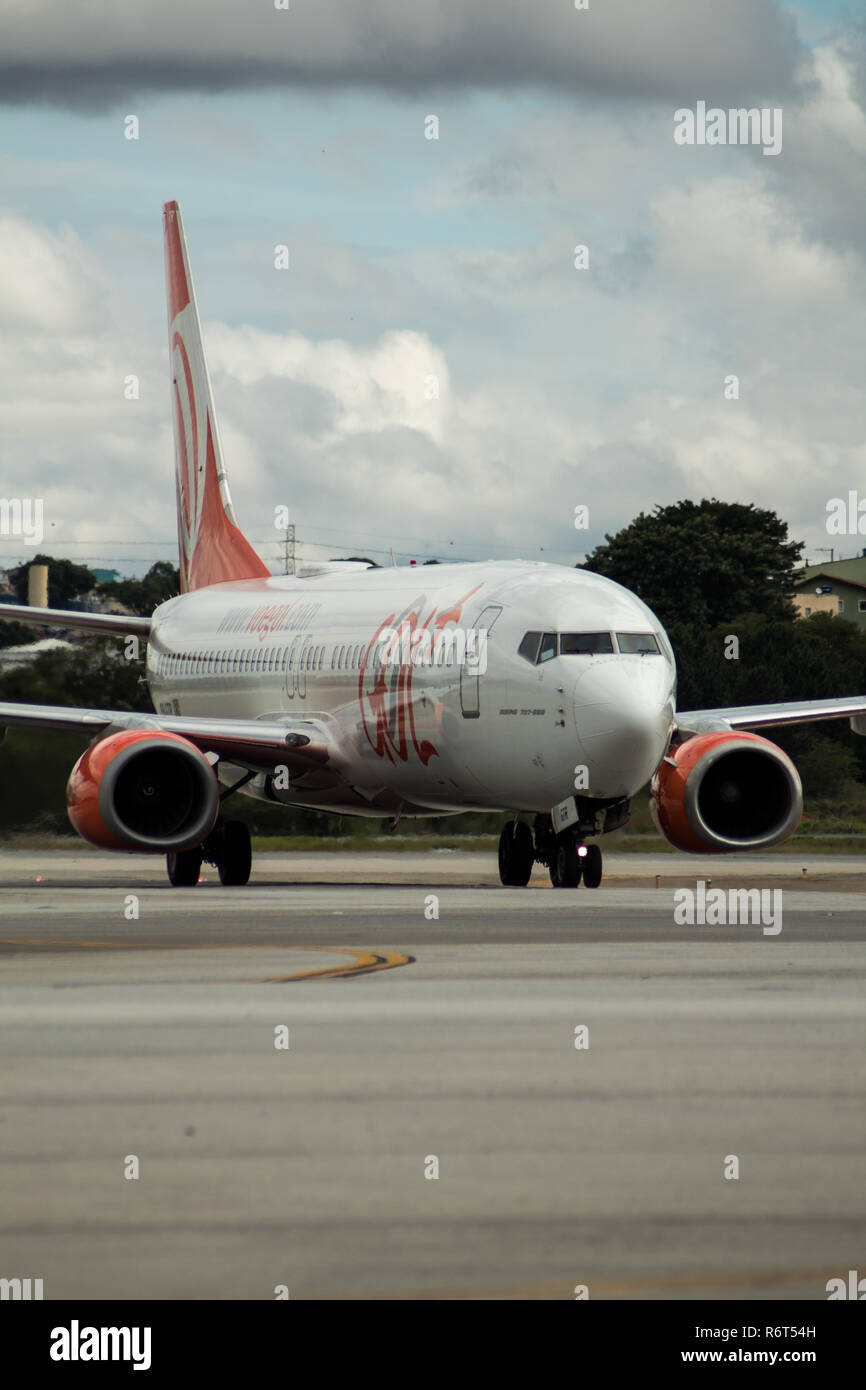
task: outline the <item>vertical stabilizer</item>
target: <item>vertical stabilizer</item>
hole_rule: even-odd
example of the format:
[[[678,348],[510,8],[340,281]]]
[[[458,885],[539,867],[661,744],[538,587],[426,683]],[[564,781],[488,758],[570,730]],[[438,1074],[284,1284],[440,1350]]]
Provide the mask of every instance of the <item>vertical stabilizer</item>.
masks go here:
[[[177,202],[167,202],[163,210],[171,378],[173,399],[180,576],[182,593],[229,580],[266,577],[271,573],[237,526],[223,462],[180,211]]]

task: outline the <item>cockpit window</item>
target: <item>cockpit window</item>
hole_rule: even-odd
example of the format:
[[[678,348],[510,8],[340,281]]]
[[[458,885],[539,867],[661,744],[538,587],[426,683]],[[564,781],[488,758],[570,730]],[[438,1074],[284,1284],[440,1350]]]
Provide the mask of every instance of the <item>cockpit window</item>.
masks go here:
[[[620,653],[629,654],[659,654],[660,650],[656,637],[651,633],[616,633],[617,642]]]
[[[594,632],[590,633],[566,633],[560,634],[560,655],[587,655],[607,653],[612,653],[614,649],[611,634],[607,632]]]
[[[586,656],[612,654],[617,651],[621,654],[662,654],[662,649],[654,633],[618,633],[602,632],[562,633],[531,631],[525,634],[518,648],[518,654],[531,664],[540,664],[558,656]],[[614,634],[617,642],[614,647]]]
[[[538,631],[532,631],[526,633],[521,642],[518,649],[518,654],[532,664],[536,664],[538,655],[538,650],[542,634]]]

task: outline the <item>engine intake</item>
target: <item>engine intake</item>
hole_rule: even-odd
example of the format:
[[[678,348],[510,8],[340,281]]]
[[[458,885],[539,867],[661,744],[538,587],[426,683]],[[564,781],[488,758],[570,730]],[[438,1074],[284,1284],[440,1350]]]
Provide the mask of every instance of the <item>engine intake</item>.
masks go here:
[[[158,731],[130,730],[111,735],[89,748],[75,764],[67,785],[67,806],[70,822],[82,837],[103,848],[163,853],[180,851],[200,843],[212,830],[219,812],[219,785],[210,763],[192,743],[178,735]]]
[[[803,810],[802,787],[796,766],[780,748],[762,737],[743,731],[721,731],[689,737],[663,760],[651,783],[650,808],[656,827],[675,847],[688,852],[727,852],[767,848],[788,838],[798,826]]]

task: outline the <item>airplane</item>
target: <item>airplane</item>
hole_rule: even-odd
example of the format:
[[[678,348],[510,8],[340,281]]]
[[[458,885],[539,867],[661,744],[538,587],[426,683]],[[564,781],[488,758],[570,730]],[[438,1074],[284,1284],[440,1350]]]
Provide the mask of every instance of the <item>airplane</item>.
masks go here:
[[[803,813],[802,785],[793,761],[756,729],[847,716],[855,733],[866,734],[866,697],[677,712],[675,653],[658,617],[630,590],[590,571],[525,560],[382,568],[364,563],[326,562],[304,576],[272,575],[238,526],[224,465],[180,209],[169,201],[163,210],[175,451],[180,592],[143,618],[0,604],[0,618],[146,639],[146,676],[154,713],[0,702],[0,727],[75,731],[92,737],[67,780],[67,813],[76,832],[99,848],[165,855],[171,885],[191,888],[207,860],[225,885],[247,884],[251,873],[251,841],[244,822],[224,816],[225,802],[238,793],[285,807],[396,820],[508,808],[499,843],[499,876],[506,887],[526,886],[538,861],[557,888],[600,886],[604,866],[597,838],[627,823],[631,798],[649,782],[652,815],[661,835],[683,852],[721,853],[765,849],[791,836]]]

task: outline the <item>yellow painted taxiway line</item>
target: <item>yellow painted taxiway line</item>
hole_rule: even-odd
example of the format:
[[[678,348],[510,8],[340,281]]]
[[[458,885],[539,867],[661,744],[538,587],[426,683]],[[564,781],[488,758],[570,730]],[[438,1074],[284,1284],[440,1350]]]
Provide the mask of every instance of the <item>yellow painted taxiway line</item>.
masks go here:
[[[242,979],[234,983],[279,983],[319,979],[347,979],[370,973],[391,969],[414,963],[416,958],[406,954],[394,952],[382,952],[345,946],[293,944],[288,950],[295,952],[305,951],[320,954],[352,955],[354,959],[343,964],[258,979]],[[101,940],[93,939],[12,938],[0,937],[0,945],[37,947],[47,949],[121,949],[127,951],[200,951],[209,949],[217,952],[266,950],[272,952],[280,948],[265,943],[173,942],[169,943]],[[206,981],[212,984],[225,984],[233,981]]]
[[[293,949],[309,949],[317,951],[326,951],[341,955],[351,952],[355,960],[344,965],[299,972],[277,977],[268,977],[263,983],[300,981],[298,980],[353,978],[359,975],[394,968],[413,963],[415,958],[405,954],[393,952],[376,952],[345,947],[323,946],[321,947],[293,947]]]

